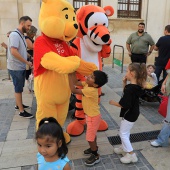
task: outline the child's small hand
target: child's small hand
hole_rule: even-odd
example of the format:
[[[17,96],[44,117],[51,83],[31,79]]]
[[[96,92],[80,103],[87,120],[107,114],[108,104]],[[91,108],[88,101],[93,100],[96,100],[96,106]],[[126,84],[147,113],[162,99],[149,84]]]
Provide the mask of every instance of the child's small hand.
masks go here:
[[[115,105],[115,101],[114,100],[110,100],[109,103],[111,105]]]
[[[122,80],[124,82],[122,83],[127,83],[127,79],[125,75]]]

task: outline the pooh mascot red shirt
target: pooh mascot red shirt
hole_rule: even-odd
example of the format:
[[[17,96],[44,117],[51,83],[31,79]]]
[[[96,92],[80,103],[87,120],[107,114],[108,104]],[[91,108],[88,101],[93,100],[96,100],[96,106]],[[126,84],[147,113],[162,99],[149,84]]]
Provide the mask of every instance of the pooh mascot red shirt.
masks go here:
[[[64,0],[42,0],[42,3],[39,16],[39,27],[42,33],[42,35],[37,38],[34,45],[34,77],[35,75],[34,84],[34,89],[37,101],[36,124],[38,129],[39,121],[45,117],[54,117],[60,124],[62,126],[64,125],[68,111],[69,101],[70,96],[71,92],[69,87],[68,74],[76,71],[84,75],[93,74],[91,73],[98,68],[92,63],[85,62],[78,57],[73,54],[66,42],[72,40],[76,35],[78,30],[78,26],[74,9],[71,4]],[[64,133],[67,144],[70,140],[70,136],[66,133]]]
[[[97,66],[99,70],[102,70],[102,58],[105,58],[110,56],[111,50],[110,46],[111,42],[110,35],[108,28],[108,16],[112,16],[114,12],[114,10],[111,6],[107,6],[103,8],[98,6],[92,5],[86,5],[84,6],[83,6],[78,10],[76,14],[79,27],[78,33],[76,38],[71,45],[73,50],[74,54],[79,56],[82,59],[88,62],[92,62],[93,63]],[[82,101],[82,96],[80,95],[76,95],[77,100],[76,105],[76,110],[75,114],[76,120],[70,123],[67,127],[67,132],[71,135],[77,136],[78,135],[82,134],[84,130],[85,119],[85,115],[82,106],[81,99]],[[98,130],[103,131],[108,129],[108,127],[107,123],[103,120],[102,120]],[[84,81],[84,76],[77,74],[77,78],[82,81]],[[101,87],[99,90],[99,97],[101,93]],[[80,88],[82,87],[77,87]]]

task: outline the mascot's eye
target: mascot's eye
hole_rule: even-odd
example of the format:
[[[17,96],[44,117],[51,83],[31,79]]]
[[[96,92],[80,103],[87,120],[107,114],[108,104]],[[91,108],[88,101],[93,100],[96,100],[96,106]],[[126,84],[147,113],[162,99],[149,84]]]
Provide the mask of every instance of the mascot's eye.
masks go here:
[[[99,24],[96,23],[93,25],[97,26]]]
[[[107,24],[105,23],[102,25],[105,26]]]
[[[65,18],[68,19],[68,15],[66,13]]]
[[[73,21],[75,21],[75,17],[73,17]]]

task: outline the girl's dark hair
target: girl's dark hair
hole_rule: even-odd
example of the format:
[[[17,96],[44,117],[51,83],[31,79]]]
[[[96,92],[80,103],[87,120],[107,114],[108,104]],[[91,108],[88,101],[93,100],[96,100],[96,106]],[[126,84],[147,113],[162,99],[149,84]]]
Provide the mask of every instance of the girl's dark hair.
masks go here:
[[[108,82],[108,77],[106,73],[102,71],[98,70],[94,71],[93,73],[95,81],[94,83],[98,85],[97,89],[98,88],[101,87]]]
[[[35,139],[37,140],[39,138],[43,138],[47,136],[52,137],[52,138],[57,140],[56,141],[57,146],[59,146],[59,142],[61,139],[62,143],[61,147],[58,148],[57,152],[59,157],[64,158],[68,152],[68,150],[65,140],[63,133],[63,131],[60,125],[55,118],[51,117],[47,118],[45,118],[40,121],[38,130],[37,131],[35,135]]]
[[[131,63],[129,66],[129,70],[132,71],[136,72],[135,73],[135,76],[137,77],[135,77],[137,81],[137,84],[142,87],[143,87],[147,77],[147,73],[146,66],[144,63]]]

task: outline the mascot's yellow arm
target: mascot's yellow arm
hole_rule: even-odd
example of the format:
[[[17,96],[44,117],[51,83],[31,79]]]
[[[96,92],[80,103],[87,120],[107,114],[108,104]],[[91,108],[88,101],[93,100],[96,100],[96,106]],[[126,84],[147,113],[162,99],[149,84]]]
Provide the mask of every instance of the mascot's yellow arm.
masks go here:
[[[76,56],[64,57],[61,56],[53,52],[48,52],[50,53],[46,53],[41,60],[41,65],[45,68],[49,70],[51,70],[55,71],[60,74],[68,74],[73,72],[77,70],[77,69],[80,65],[80,58]]]
[[[51,70],[55,71],[60,74],[68,74],[73,72],[76,71],[85,76],[92,74],[93,71],[97,70],[97,66],[95,64],[88,62],[86,62],[80,59],[79,57],[75,56],[66,57],[62,57],[59,55],[53,52],[48,52],[50,53],[46,53],[41,60],[41,65],[45,68],[49,70]]]

